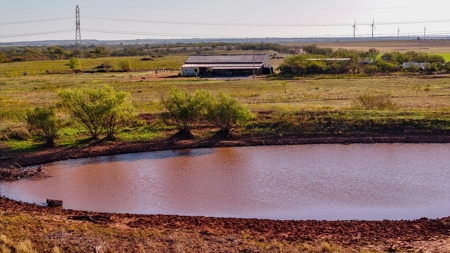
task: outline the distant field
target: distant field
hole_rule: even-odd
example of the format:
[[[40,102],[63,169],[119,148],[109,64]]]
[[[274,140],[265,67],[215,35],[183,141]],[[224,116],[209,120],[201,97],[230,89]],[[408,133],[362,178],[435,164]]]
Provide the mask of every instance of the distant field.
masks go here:
[[[271,113],[269,119],[261,118],[255,122],[255,128],[251,129],[252,133],[276,131],[297,132],[297,128],[289,128],[290,124],[296,126],[298,122],[312,124],[310,133],[334,131],[340,127],[336,125],[330,130],[327,124],[339,124],[350,127],[346,130],[365,129],[366,120],[373,118],[373,128],[383,127],[385,119],[394,120],[400,125],[416,119],[425,119],[422,128],[434,130],[434,126],[425,126],[429,122],[433,123],[435,118],[445,121],[450,110],[450,76],[403,76],[402,72],[394,76],[365,77],[341,76],[321,76],[283,80],[268,77],[238,79],[232,78],[196,78],[178,77],[176,72],[156,75],[151,69],[173,68],[178,69],[186,57],[180,56],[157,58],[153,61],[140,61],[140,57],[129,58],[134,68],[144,69],[147,71],[98,73],[88,74],[46,74],[46,70],[55,71],[68,70],[67,61],[53,61],[0,64],[0,137],[6,133],[19,133],[25,129],[25,115],[27,110],[33,107],[45,107],[57,105],[59,101],[58,92],[65,89],[78,88],[98,88],[109,85],[117,90],[131,92],[132,102],[139,113],[160,113],[163,109],[159,102],[161,97],[167,93],[173,86],[193,92],[198,89],[205,89],[215,93],[224,92],[250,107],[253,112]],[[364,94],[381,94],[390,96],[391,100],[398,106],[398,110],[377,112],[365,111],[354,105],[358,97]],[[120,134],[122,140],[148,140],[165,135],[163,130],[171,127],[161,128],[162,123],[157,121],[155,126],[138,126]],[[81,128],[70,125],[61,130],[59,145],[76,145],[83,136]],[[0,141],[0,147],[7,146],[16,150],[32,149],[39,140],[29,139],[25,141],[19,140]],[[83,69],[88,70],[107,61],[115,67],[120,58],[103,58],[101,59],[82,59]],[[301,112],[311,113],[313,116],[306,116],[300,119],[295,114]],[[279,129],[270,127],[278,121],[283,122]],[[197,134],[207,136],[208,132]],[[23,75],[23,71],[27,71],[28,75]],[[411,124],[411,129],[418,126]],[[286,123],[286,130],[282,127]]]
[[[90,58],[81,58],[81,70],[93,70],[95,67],[107,62],[115,69],[119,68],[118,64],[120,60],[127,59],[129,60],[133,69],[179,69],[186,58],[185,56],[166,56],[159,58],[155,58],[149,61],[140,60],[144,57],[112,57],[92,59]],[[47,70],[52,71],[63,71],[70,70],[69,65],[68,67],[69,60],[53,60],[49,61],[20,62],[12,63],[0,64],[0,76],[5,77],[13,77],[22,76],[25,71],[30,75],[41,75],[45,74]]]
[[[12,78],[0,77],[0,111],[20,111],[33,106],[48,106],[57,102],[57,92],[62,89],[87,87],[91,88],[100,87],[107,84],[118,90],[128,91],[132,94],[134,103],[140,112],[159,110],[158,103],[161,96],[167,93],[172,86],[183,88],[193,91],[197,89],[206,89],[216,93],[220,91],[227,93],[245,103],[250,105],[254,110],[290,110],[317,109],[338,110],[350,108],[354,100],[363,93],[388,94],[405,110],[438,110],[442,108],[448,108],[450,97],[450,78],[445,77],[435,78],[426,76],[421,78],[400,77],[344,78],[333,79],[305,78],[293,80],[274,80],[269,78],[245,79],[241,80],[237,79],[181,78],[174,73],[172,77],[157,77],[147,72],[127,72],[125,73],[68,74],[50,74],[19,76]],[[146,77],[145,81],[140,77]],[[124,82],[123,78],[128,78]]]
[[[336,41],[334,42],[321,42],[315,43],[321,47],[328,47],[336,49],[339,48],[353,49],[357,50],[366,51],[371,48],[376,48],[382,53],[390,52],[395,50],[400,51],[414,51],[423,52],[431,54],[436,54],[443,55],[446,59],[446,60],[450,60],[449,56],[444,56],[445,55],[450,54],[450,40],[403,40],[381,41],[363,41],[341,42]],[[314,43],[292,43],[299,46]]]

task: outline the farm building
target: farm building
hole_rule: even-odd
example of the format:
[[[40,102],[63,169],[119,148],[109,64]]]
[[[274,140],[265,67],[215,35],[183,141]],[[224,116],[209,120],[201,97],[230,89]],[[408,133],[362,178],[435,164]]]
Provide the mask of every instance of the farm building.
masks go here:
[[[181,76],[194,76],[198,75],[203,76],[246,76],[255,74],[256,75],[264,75],[273,73],[273,69],[270,65],[267,55],[263,54],[242,54],[238,55],[192,55],[188,57],[181,69]]]
[[[424,69],[430,66],[430,64],[426,62],[405,62],[402,64],[402,68],[404,69],[407,68],[416,67],[420,69]]]

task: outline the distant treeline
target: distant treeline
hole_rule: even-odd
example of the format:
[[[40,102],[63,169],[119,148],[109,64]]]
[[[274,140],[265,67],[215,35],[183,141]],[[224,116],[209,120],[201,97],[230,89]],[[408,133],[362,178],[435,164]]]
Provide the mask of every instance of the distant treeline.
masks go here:
[[[321,48],[314,44],[302,47],[304,54],[295,55],[286,58],[279,68],[282,75],[292,75],[296,76],[305,75],[330,74],[356,74],[363,73],[369,75],[380,73],[396,72],[402,70],[412,72],[424,71],[430,74],[440,71],[450,71],[450,65],[445,63],[445,59],[439,55],[431,55],[424,53],[412,51],[408,51],[404,53],[397,51],[386,53],[380,56],[380,52],[374,48],[365,51],[349,50],[340,48],[335,50],[331,48]],[[418,65],[412,65],[404,70],[401,65],[406,62],[426,63],[426,67],[420,67]]]
[[[74,57],[96,58],[114,56],[155,56],[197,54],[205,54],[244,50],[245,51],[273,51],[281,53],[295,54],[298,47],[292,46],[288,46],[272,43],[240,43],[212,42],[210,43],[190,43],[168,44],[154,44],[132,45],[103,45],[99,46],[89,45],[82,46],[80,50],[74,50],[74,46],[51,46],[19,47],[13,46],[0,49],[0,63],[58,59],[67,59]]]

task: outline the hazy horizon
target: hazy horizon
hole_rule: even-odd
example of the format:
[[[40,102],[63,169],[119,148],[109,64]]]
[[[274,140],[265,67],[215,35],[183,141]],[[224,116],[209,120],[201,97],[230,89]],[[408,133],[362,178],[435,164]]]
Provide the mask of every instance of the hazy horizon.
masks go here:
[[[80,8],[82,39],[113,40],[158,39],[220,38],[313,37],[353,37],[353,27],[356,19],[356,37],[371,37],[372,29],[370,24],[375,23],[374,37],[387,36],[397,36],[400,29],[400,36],[413,36],[424,37],[424,31],[427,36],[441,36],[450,35],[450,19],[446,13],[450,3],[442,0],[429,0],[425,5],[423,1],[401,0],[393,1],[381,0],[377,1],[363,0],[356,2],[348,0],[337,0],[333,1],[319,0],[313,2],[286,0],[274,2],[267,0],[256,1],[252,0],[242,1],[230,0],[226,2],[214,2],[203,0],[192,0],[188,2],[177,0],[161,2],[138,0],[132,0],[125,2],[116,0],[104,1],[92,0],[64,1],[48,0],[44,2],[27,0],[0,0],[0,43],[24,41],[55,40],[75,40],[75,8],[78,4]]]

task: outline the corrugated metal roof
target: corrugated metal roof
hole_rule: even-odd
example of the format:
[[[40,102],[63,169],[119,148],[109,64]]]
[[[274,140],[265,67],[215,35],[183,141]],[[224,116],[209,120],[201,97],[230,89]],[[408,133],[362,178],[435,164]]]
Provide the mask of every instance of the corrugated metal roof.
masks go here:
[[[221,69],[234,69],[232,68],[240,69],[244,69],[261,68],[263,65],[263,63],[256,63],[254,64],[185,64],[181,67],[184,68],[202,68]]]
[[[185,64],[198,64],[219,63],[254,63],[252,62],[259,63],[263,63],[264,61],[267,57],[267,55],[263,54],[242,54],[238,55],[194,55],[188,56],[187,61],[186,59]]]

